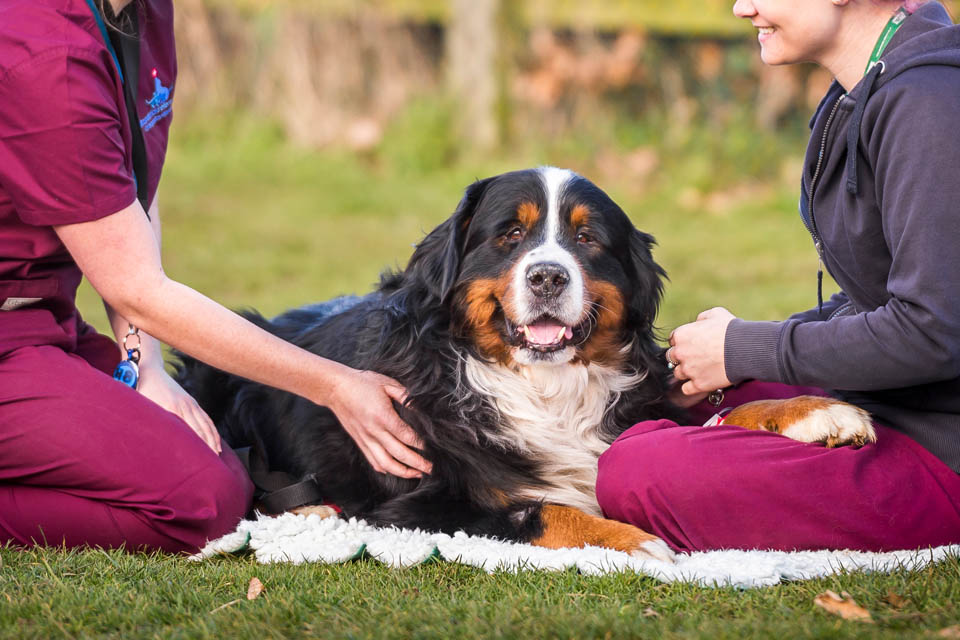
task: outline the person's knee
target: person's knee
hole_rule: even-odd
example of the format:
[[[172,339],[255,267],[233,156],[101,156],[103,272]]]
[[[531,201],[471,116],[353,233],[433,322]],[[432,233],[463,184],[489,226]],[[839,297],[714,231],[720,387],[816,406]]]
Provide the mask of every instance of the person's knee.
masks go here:
[[[167,496],[164,506],[168,516],[156,523],[167,534],[182,541],[187,549],[198,549],[207,542],[233,531],[240,520],[247,514],[252,500],[253,486],[244,472],[231,468],[224,464],[216,464],[191,478],[187,484]]]
[[[239,472],[224,465],[218,465],[216,472],[210,474],[209,480],[204,487],[206,498],[211,509],[210,518],[204,522],[206,539],[212,539],[228,533],[234,529],[239,521],[246,515],[250,507],[253,491],[252,483],[244,471]]]
[[[641,525],[648,519],[650,507],[669,499],[669,495],[681,488],[676,480],[683,477],[683,466],[690,446],[687,428],[678,428],[675,423],[667,421],[650,421],[636,425],[622,435],[601,456],[598,462],[596,493],[598,504],[608,517]]]

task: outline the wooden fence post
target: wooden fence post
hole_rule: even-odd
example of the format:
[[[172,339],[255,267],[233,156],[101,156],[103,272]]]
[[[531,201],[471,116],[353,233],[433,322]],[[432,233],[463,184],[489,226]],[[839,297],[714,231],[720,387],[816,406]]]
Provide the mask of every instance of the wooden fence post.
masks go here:
[[[476,148],[491,149],[497,142],[497,67],[498,36],[497,18],[500,0],[451,0],[451,17],[446,36],[447,74],[448,87],[458,108],[457,115],[458,132],[464,141]]]

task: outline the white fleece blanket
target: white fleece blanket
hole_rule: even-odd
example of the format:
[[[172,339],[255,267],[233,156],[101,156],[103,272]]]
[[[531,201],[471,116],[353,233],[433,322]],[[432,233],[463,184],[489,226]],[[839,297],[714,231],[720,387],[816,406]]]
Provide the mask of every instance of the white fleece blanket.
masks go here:
[[[785,580],[808,579],[845,571],[890,571],[900,568],[915,570],[950,556],[960,556],[960,545],[882,553],[845,551],[790,552],[729,550],[678,555],[674,564],[647,558],[635,558],[625,553],[597,547],[555,550],[457,533],[453,536],[405,529],[375,527],[358,520],[284,514],[278,517],[262,517],[241,522],[235,532],[211,542],[192,559],[201,560],[214,556],[252,550],[260,564],[287,562],[297,564],[307,562],[338,563],[369,556],[391,567],[406,567],[433,560],[441,560],[471,565],[487,571],[564,570],[575,567],[584,574],[630,571],[645,574],[665,582],[687,582],[705,586],[730,586],[745,588],[773,585]]]

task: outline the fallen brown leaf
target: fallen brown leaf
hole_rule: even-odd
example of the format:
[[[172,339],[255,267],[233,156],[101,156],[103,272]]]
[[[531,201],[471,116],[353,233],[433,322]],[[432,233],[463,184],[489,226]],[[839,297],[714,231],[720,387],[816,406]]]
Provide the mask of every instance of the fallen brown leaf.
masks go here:
[[[864,622],[873,622],[871,615],[868,611],[857,604],[847,592],[843,592],[839,595],[833,591],[827,590],[814,598],[814,604],[824,609],[828,612],[848,620],[852,620]]]
[[[887,591],[888,593],[884,600],[893,607],[897,609],[901,609],[907,605],[908,600],[896,593],[892,589]]]
[[[264,587],[261,581],[257,577],[252,577],[249,583],[247,594],[247,600],[252,600],[256,599],[263,591]]]
[[[660,614],[651,607],[647,607],[642,613],[643,617],[650,617],[659,618]]]
[[[939,630],[935,635],[936,637],[945,638],[956,639],[960,638],[960,625],[955,625]]]

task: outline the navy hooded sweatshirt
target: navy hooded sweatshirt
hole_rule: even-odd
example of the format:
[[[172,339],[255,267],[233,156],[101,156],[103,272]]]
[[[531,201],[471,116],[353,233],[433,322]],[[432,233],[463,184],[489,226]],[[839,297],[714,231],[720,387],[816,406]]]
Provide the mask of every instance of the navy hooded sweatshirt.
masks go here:
[[[933,1],[920,7],[898,30],[878,64],[848,93],[834,81],[811,122],[812,133],[805,159],[800,203],[801,215],[827,268],[842,290],[821,306],[779,322],[752,322],[736,319],[728,326],[725,341],[726,376],[734,383],[749,379],[818,386],[871,412],[877,421],[904,432],[960,473],[960,25],[953,25],[944,7]]]

